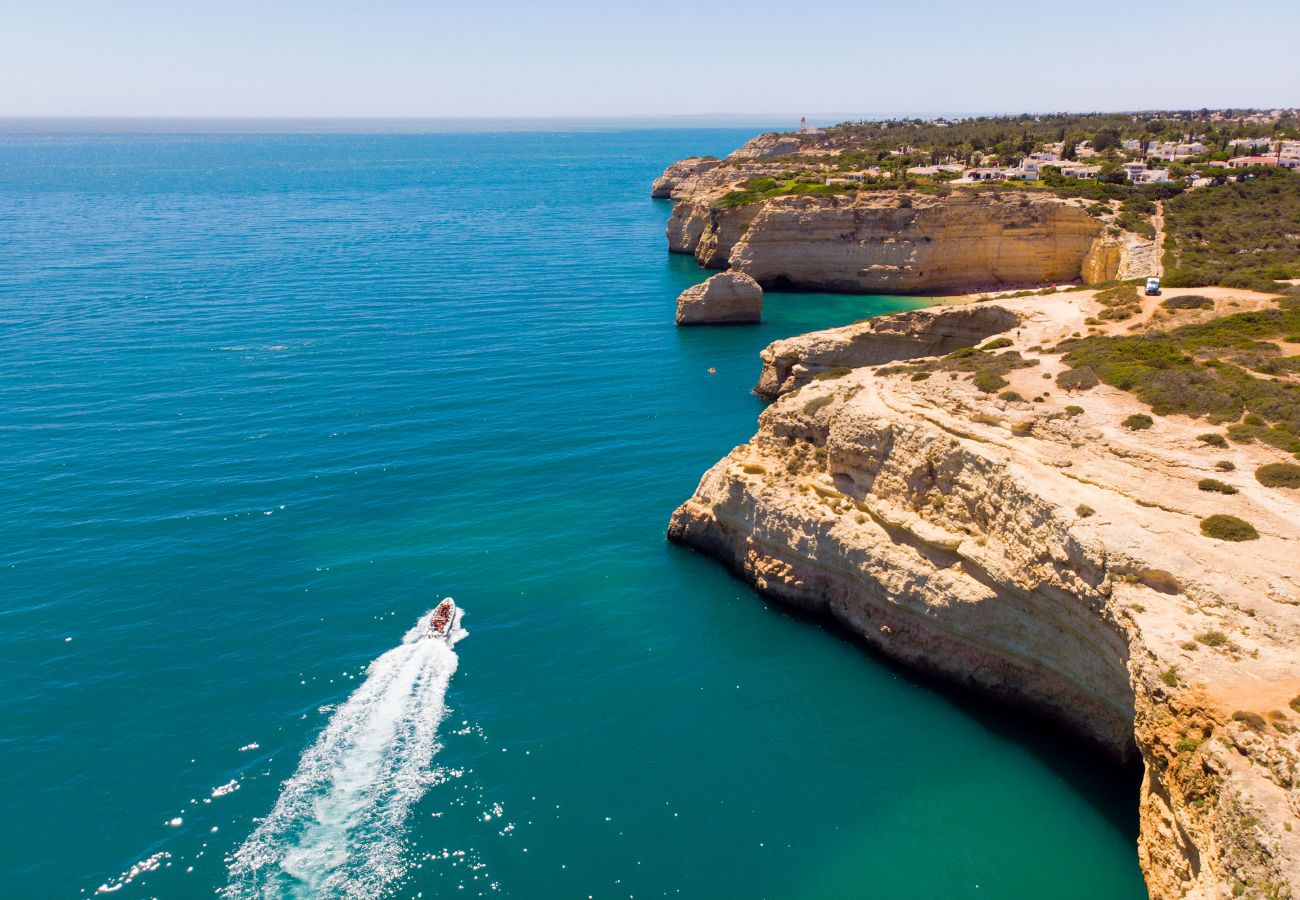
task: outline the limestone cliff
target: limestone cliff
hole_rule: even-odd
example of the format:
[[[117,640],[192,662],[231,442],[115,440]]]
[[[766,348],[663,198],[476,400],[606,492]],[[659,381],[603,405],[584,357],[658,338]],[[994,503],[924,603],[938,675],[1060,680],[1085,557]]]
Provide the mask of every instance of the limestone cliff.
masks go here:
[[[717,168],[721,161],[713,157],[691,157],[671,164],[652,185],[651,196],[655,198],[668,198],[686,182]]]
[[[1113,280],[1126,280],[1146,277],[1159,272],[1158,248],[1155,241],[1145,239],[1134,233],[1109,227],[1095,240],[1084,258],[1081,268],[1082,281],[1086,284],[1099,284]]]
[[[680,326],[706,324],[750,324],[761,322],[763,292],[757,282],[742,273],[734,272],[723,272],[711,277],[704,282],[686,289],[678,298],[676,324]]]
[[[1164,416],[1149,430],[1134,433],[1118,423],[1142,408],[1131,395],[1103,386],[1071,399],[1051,394],[1060,359],[1038,350],[1087,327],[1083,320],[1101,311],[1088,291],[980,305],[982,316],[1020,323],[1008,335],[1029,365],[1010,373],[1011,388],[1036,403],[982,394],[962,373],[937,368],[923,379],[908,376],[908,366],[854,368],[789,390],[761,416],[758,434],[714,466],[672,518],[668,536],[718,557],[770,597],[833,616],[881,651],[899,660],[1049,716],[1085,736],[1115,758],[1139,758],[1146,772],[1141,789],[1139,855],[1152,898],[1293,897],[1300,880],[1300,801],[1295,788],[1300,718],[1288,703],[1299,694],[1300,572],[1293,561],[1300,536],[1300,495],[1259,485],[1249,474],[1279,453],[1256,443],[1215,450],[1196,440],[1206,423]],[[1225,509],[1224,496],[1197,489],[1198,478],[1217,475],[1237,488],[1230,509],[1256,524],[1262,537],[1246,546],[1214,540],[1199,533],[1198,520]],[[843,355],[857,332],[841,330],[768,349],[764,361],[814,359],[828,347]],[[894,328],[881,322],[868,331],[878,353],[862,359],[882,363],[895,333],[916,334],[916,321]],[[1213,464],[1226,456],[1240,474],[1226,475]]]
[[[874,318],[843,328],[824,331],[775,342],[760,353],[763,367],[755,393],[769,400],[806,384],[815,377],[847,368],[856,368],[907,359],[946,354],[959,348],[972,346],[987,338],[1013,328],[1021,319],[1005,307],[994,305],[967,306],[919,310]]]
[[[1084,262],[1103,227],[1077,204],[1029,192],[985,193],[958,190],[946,197],[911,192],[875,191],[829,197],[782,196],[742,206],[718,209],[708,197],[684,200],[675,208],[668,229],[670,251],[693,252],[702,267],[739,269],[766,286],[862,293],[906,293],[991,286],[1037,284],[1079,280]]]

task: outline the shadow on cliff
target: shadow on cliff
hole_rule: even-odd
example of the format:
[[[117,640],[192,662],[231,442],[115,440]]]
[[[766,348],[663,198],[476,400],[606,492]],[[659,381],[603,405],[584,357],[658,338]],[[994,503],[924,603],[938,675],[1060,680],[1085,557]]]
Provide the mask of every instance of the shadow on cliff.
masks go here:
[[[948,680],[907,666],[887,656],[829,616],[808,612],[760,594],[759,599],[773,611],[825,631],[855,646],[887,670],[913,685],[939,696],[961,711],[971,716],[992,733],[1026,748],[1079,794],[1119,831],[1137,840],[1139,830],[1138,803],[1142,773],[1142,763],[1123,765],[1098,744],[1033,711],[995,700],[981,693]],[[1099,791],[1097,785],[1105,785],[1107,789]]]

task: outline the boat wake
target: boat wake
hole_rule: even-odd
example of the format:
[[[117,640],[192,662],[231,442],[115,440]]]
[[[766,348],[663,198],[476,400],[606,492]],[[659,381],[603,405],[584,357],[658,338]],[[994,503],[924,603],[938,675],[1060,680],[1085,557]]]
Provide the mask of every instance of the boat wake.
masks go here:
[[[283,786],[274,808],[227,861],[230,881],[221,894],[227,898],[336,897],[355,898],[380,896],[406,872],[402,835],[410,809],[435,779],[428,766],[438,749],[437,728],[445,713],[445,694],[459,659],[451,646],[467,634],[459,628],[445,640],[428,638],[430,614],[425,614],[400,643],[370,664],[365,680],[335,712],[316,742],[303,755],[295,773]]]

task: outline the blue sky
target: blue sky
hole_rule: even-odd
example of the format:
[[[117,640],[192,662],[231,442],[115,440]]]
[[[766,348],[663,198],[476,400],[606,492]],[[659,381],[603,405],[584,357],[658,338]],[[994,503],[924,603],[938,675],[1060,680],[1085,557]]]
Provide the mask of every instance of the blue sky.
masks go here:
[[[891,114],[1300,105],[1300,0],[1257,0],[1245,6],[1189,0],[982,3],[935,0],[927,3],[760,0],[745,3],[669,0],[635,4],[573,0],[483,0],[454,4],[436,0],[262,0],[170,0],[0,0],[0,115],[317,116],[591,116],[727,113]]]

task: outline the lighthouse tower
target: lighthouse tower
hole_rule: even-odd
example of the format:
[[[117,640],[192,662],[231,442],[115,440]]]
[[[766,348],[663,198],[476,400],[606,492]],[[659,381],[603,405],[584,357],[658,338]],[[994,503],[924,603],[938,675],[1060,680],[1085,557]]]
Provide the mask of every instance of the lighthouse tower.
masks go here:
[[[801,116],[799,133],[807,133],[806,118],[805,116]]]

